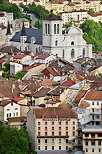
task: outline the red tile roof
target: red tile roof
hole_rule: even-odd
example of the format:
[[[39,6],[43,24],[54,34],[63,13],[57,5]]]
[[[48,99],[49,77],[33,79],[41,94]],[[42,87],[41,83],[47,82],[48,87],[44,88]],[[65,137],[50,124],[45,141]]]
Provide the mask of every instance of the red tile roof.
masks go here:
[[[86,93],[85,100],[102,100],[102,91],[100,91],[93,89],[91,89]]]
[[[0,94],[0,98],[3,98],[4,96],[1,92]]]
[[[37,119],[38,118],[43,118],[41,117],[46,118],[73,118],[77,119],[77,117],[78,117],[76,112],[70,108],[65,109],[61,108],[57,108],[59,107],[55,108],[47,108],[37,109],[33,109],[33,112]]]
[[[82,100],[79,104],[78,107],[83,108],[83,107],[86,108],[90,106],[86,101]]]
[[[80,90],[77,94],[74,100],[73,101],[74,103],[78,103],[81,99],[83,96],[84,98],[84,94],[85,95],[87,91],[85,90]]]
[[[68,79],[68,80],[61,84],[61,86],[69,87],[75,84],[75,82],[70,79]]]
[[[21,101],[22,100],[27,98],[25,97],[14,97],[11,99],[17,102]]]
[[[37,59],[43,59],[43,60],[50,56],[50,53],[43,53],[39,54],[36,58]]]
[[[16,54],[13,58],[17,59],[21,59],[25,57],[26,56],[28,55],[19,54],[17,56]]]

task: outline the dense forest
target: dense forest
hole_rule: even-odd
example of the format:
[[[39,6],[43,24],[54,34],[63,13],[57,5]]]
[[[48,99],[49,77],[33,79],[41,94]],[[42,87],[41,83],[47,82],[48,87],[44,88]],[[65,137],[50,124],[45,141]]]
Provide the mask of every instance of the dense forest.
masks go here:
[[[28,136],[25,130],[26,129],[21,129],[19,130],[15,128],[11,127],[1,124],[0,125],[0,154],[30,154],[31,152],[29,147],[29,143]]]
[[[93,46],[93,50],[95,50],[102,51],[102,22],[100,22],[98,23],[92,20],[87,20],[83,22],[80,27],[83,31],[84,33],[84,38],[87,42],[92,44]]]

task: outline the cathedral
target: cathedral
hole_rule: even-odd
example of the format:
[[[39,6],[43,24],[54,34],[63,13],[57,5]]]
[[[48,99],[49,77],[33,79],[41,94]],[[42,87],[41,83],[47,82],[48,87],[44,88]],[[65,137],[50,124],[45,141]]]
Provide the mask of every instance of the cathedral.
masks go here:
[[[49,52],[70,62],[72,62],[81,57],[88,57],[92,58],[92,45],[87,43],[84,39],[83,37],[83,33],[81,29],[77,27],[72,24],[68,29],[64,30],[62,30],[62,19],[58,16],[57,16],[52,13],[50,15],[46,17],[43,21],[43,27],[42,29],[26,28],[24,27],[24,23],[22,29],[20,32],[15,33],[15,35],[8,41],[10,45],[13,45],[24,51],[24,50],[28,51],[30,50],[36,53],[37,52],[43,51],[45,52]],[[6,37],[9,38],[11,37]]]

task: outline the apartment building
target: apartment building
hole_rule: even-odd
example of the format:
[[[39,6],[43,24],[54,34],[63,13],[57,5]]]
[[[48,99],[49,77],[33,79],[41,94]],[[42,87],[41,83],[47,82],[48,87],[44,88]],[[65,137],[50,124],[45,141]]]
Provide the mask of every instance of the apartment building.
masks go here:
[[[13,13],[4,12],[0,12],[0,24],[2,24],[7,27],[8,22],[8,20],[11,25],[13,21]]]
[[[86,126],[82,129],[83,137],[83,148],[84,154],[101,154],[102,152],[102,125],[98,125],[100,126]]]
[[[72,109],[68,108],[65,109],[61,107],[57,107],[55,108],[48,108],[32,109],[28,112],[27,119],[27,129],[30,141],[33,149],[37,151],[44,150],[44,151],[51,150],[51,151],[58,150],[56,151],[63,150],[74,150],[76,149],[77,141],[77,135],[78,135],[77,131],[78,123],[77,119],[77,115]]]

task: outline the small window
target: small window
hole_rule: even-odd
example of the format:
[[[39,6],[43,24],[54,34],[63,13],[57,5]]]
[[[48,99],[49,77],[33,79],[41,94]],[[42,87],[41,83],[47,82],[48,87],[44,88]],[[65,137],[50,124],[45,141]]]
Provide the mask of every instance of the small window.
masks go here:
[[[11,106],[13,106],[13,103],[11,103]]]
[[[45,130],[47,130],[47,127],[45,127]]]
[[[58,46],[58,41],[56,39],[55,44],[55,46]]]
[[[95,146],[95,141],[93,139],[91,142],[92,143],[90,144]]]
[[[54,127],[52,127],[52,130],[54,130]]]
[[[47,24],[45,24],[45,34],[47,34]]]
[[[38,130],[40,130],[40,127],[38,127]]]
[[[38,150],[40,150],[40,146],[38,146]]]
[[[56,34],[56,24],[54,24],[54,34]]]
[[[75,52],[73,48],[71,51],[71,58],[74,58],[75,56]]]
[[[61,136],[61,132],[59,132],[59,136]]]
[[[52,146],[52,150],[54,150],[54,146]]]
[[[59,146],[59,150],[61,150],[61,146]]]
[[[75,136],[75,132],[74,133],[73,131],[72,136]]]
[[[48,34],[50,34],[50,25],[48,23]]]
[[[88,141],[86,141],[85,143],[86,147],[88,145]]]
[[[40,143],[40,139],[38,139],[38,143]]]
[[[66,130],[68,130],[68,127],[66,127]]]
[[[92,152],[94,152],[94,149],[92,149]]]
[[[7,109],[8,112],[10,109]]]
[[[86,132],[85,137],[89,137],[89,134],[87,133]]]
[[[18,108],[15,108],[15,110],[18,110]]]
[[[65,51],[63,49],[62,54],[62,58],[66,57],[65,56]]]
[[[68,121],[66,121],[66,125],[68,125]]]
[[[40,136],[40,132],[38,132],[38,136]]]
[[[52,125],[54,125],[54,122],[52,122]]]
[[[45,143],[47,143],[47,139],[45,139]]]
[[[75,122],[73,122],[73,125],[75,125]]]
[[[85,56],[85,48],[83,48],[83,53],[82,54],[84,58]]]
[[[101,149],[99,149],[99,152],[101,152]]]
[[[99,102],[97,102],[97,105],[99,105]]]
[[[86,149],[86,152],[88,152],[88,149]]]
[[[47,150],[47,146],[45,146],[45,150]]]
[[[47,132],[45,132],[45,136],[47,136]]]
[[[75,130],[75,127],[73,127],[73,130]]]
[[[98,143],[98,145],[101,145],[101,140],[99,140]]]
[[[52,143],[54,143],[54,139],[52,139]]]
[[[16,112],[16,116],[18,116],[18,112]]]
[[[66,139],[66,143],[68,143],[68,139]]]
[[[13,113],[14,118],[15,117],[15,113]]]
[[[68,136],[68,132],[66,132],[66,136]]]
[[[11,117],[11,113],[9,113],[9,117]]]
[[[61,125],[61,121],[59,121],[59,125]]]
[[[59,130],[61,130],[61,127],[59,127]]]
[[[98,118],[96,119],[100,119],[100,116],[99,115],[95,116]]]
[[[57,34],[59,34],[59,24],[57,24]]]
[[[45,122],[45,125],[47,125],[47,122]]]
[[[66,146],[66,150],[68,150],[68,146]]]
[[[72,40],[71,45],[74,45],[74,41],[73,42]]]
[[[92,102],[92,105],[94,105],[94,102]]]
[[[54,132],[52,132],[52,136],[54,136]]]
[[[59,143],[61,143],[61,139],[59,139]]]
[[[40,125],[40,122],[38,122],[38,125]]]
[[[7,116],[8,118],[8,113]]]

